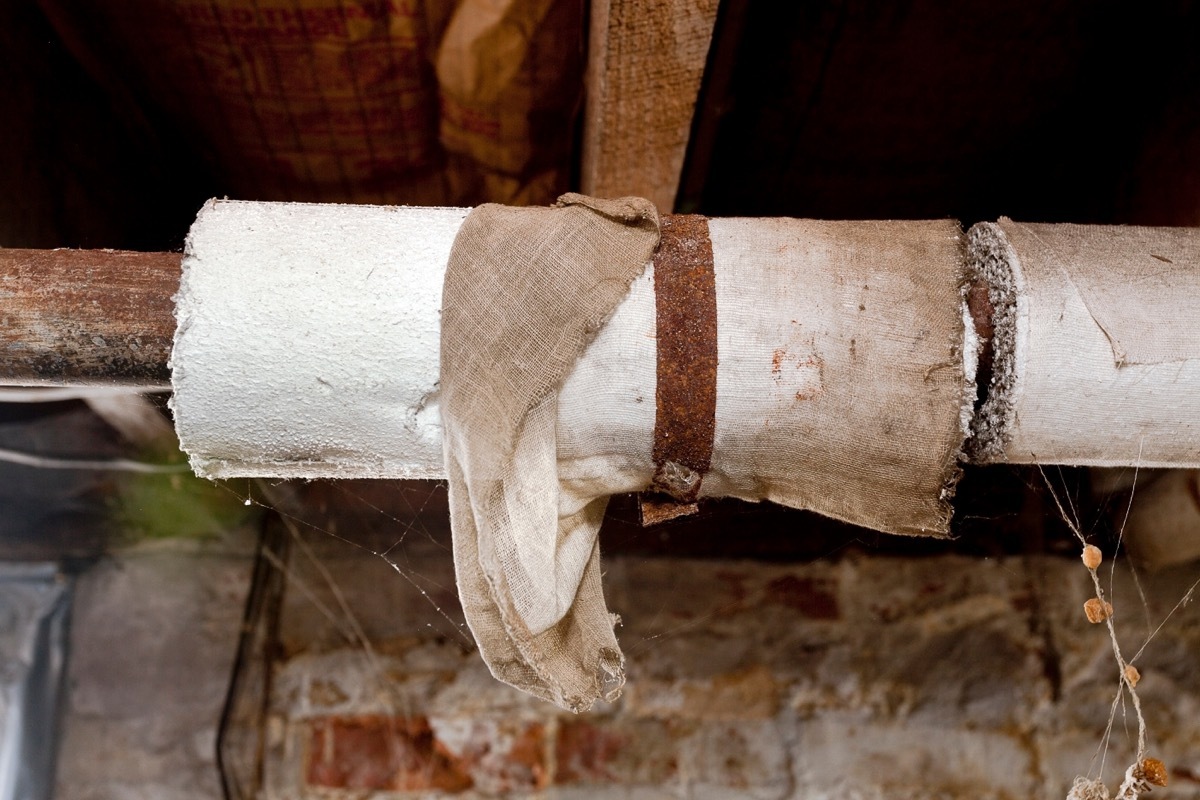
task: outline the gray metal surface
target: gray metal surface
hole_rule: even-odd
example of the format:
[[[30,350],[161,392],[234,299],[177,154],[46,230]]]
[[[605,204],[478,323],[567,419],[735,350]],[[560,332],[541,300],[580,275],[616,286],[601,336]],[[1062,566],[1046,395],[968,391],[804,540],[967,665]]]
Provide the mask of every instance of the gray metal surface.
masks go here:
[[[67,635],[72,583],[60,573],[56,565],[45,563],[0,563],[0,800],[50,800],[53,793],[59,712],[67,654]]]

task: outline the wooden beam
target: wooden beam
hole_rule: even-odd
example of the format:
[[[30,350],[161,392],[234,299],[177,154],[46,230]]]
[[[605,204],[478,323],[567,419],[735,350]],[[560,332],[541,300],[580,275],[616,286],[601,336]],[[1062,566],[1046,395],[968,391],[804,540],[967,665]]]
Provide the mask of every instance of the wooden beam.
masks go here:
[[[115,385],[169,387],[170,374],[167,366],[175,330],[172,298],[179,285],[181,257],[179,253],[145,253],[105,250],[46,250],[0,249],[0,385]]]
[[[637,0],[592,0],[583,148],[582,191],[597,196],[641,195],[653,201],[663,213],[673,210],[689,139],[696,100],[699,93],[719,5],[718,0],[669,0],[648,4]]]

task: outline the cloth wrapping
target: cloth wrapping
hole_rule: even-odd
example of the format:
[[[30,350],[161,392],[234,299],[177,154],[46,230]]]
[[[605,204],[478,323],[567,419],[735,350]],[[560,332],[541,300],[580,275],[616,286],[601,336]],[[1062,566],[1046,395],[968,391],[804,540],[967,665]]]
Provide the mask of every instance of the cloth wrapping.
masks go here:
[[[656,317],[650,256],[657,238],[654,211],[644,200],[598,201],[567,195],[556,209],[480,208],[467,218],[452,251],[443,296],[441,403],[460,596],[481,653],[497,678],[574,711],[586,710],[599,697],[613,697],[623,682],[623,660],[601,589],[597,535],[609,494],[646,489],[653,477]],[[953,222],[838,222],[730,219],[709,221],[716,281],[718,342],[717,405],[712,468],[703,480],[702,495],[774,500],[889,532],[934,535],[947,533],[958,457],[974,389],[964,345],[962,252],[959,227]]]
[[[560,517],[556,465],[557,387],[651,257],[658,240],[658,215],[650,202],[633,198],[605,201],[566,194],[553,209],[481,205],[463,223],[451,253],[443,291],[440,398],[458,587],[465,614],[483,656],[497,678],[572,710],[585,710],[598,696],[619,690],[623,677],[622,659],[608,614],[573,614],[573,606],[604,609],[596,537],[608,495]]]
[[[703,495],[773,501],[885,532],[909,535],[947,535],[959,458],[975,393],[963,312],[965,286],[960,227],[953,221],[828,221],[785,219],[725,219],[710,221],[717,286],[719,353],[716,432],[712,471],[705,479]]]

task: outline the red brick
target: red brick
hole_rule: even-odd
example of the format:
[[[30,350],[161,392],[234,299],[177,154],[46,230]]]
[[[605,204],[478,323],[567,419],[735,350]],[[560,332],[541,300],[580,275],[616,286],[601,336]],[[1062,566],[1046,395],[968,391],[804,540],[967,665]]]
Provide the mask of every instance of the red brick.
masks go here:
[[[549,781],[545,727],[541,722],[486,718],[475,719],[441,720],[436,726],[441,736],[440,745],[472,779],[475,788],[485,794],[501,794],[536,791],[545,788]]]
[[[556,782],[562,784],[581,782],[591,783],[616,781],[616,777],[610,769],[610,763],[615,760],[627,743],[627,737],[617,731],[597,726],[581,721],[570,721],[562,724],[559,728],[556,744],[557,769]]]
[[[761,665],[754,665],[747,668],[703,678],[636,678],[627,686],[626,705],[629,712],[639,717],[651,717],[664,720],[738,720],[771,718],[777,713],[780,703],[781,687],[770,669]]]
[[[533,724],[528,726],[514,742],[507,755],[507,761],[513,765],[524,767],[530,777],[529,788],[539,789],[544,788],[547,778],[547,772],[544,761],[545,752],[544,741],[544,727],[539,724]]]
[[[614,719],[593,722],[581,719],[560,720],[555,750],[556,764],[555,783],[560,785],[579,784],[660,785],[674,780],[678,773],[680,742],[695,730],[692,725],[676,726],[656,720],[637,721]]]
[[[840,618],[841,614],[837,598],[833,590],[833,581],[826,579],[802,578],[792,575],[784,575],[769,582],[766,588],[767,601],[797,610],[806,618],[820,620],[835,620]]]
[[[306,778],[308,785],[327,788],[410,791],[434,789],[458,793],[471,787],[474,783],[463,765],[446,753],[436,740],[426,717],[355,716],[320,718],[311,723]]]

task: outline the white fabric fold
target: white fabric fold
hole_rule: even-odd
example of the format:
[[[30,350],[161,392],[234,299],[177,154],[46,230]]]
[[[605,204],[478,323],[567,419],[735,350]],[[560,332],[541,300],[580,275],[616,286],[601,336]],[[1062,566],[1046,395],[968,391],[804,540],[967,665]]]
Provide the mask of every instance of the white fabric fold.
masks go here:
[[[557,429],[558,390],[567,375],[646,266],[658,240],[657,212],[641,199],[599,200],[568,194],[553,208],[479,207],[464,222],[449,258],[443,293],[440,401],[458,583],[468,621],[483,657],[498,678],[571,710],[585,710],[600,696],[610,696],[623,683],[623,664],[600,588],[597,536],[609,492],[598,498],[565,497],[566,516],[560,518]]]

